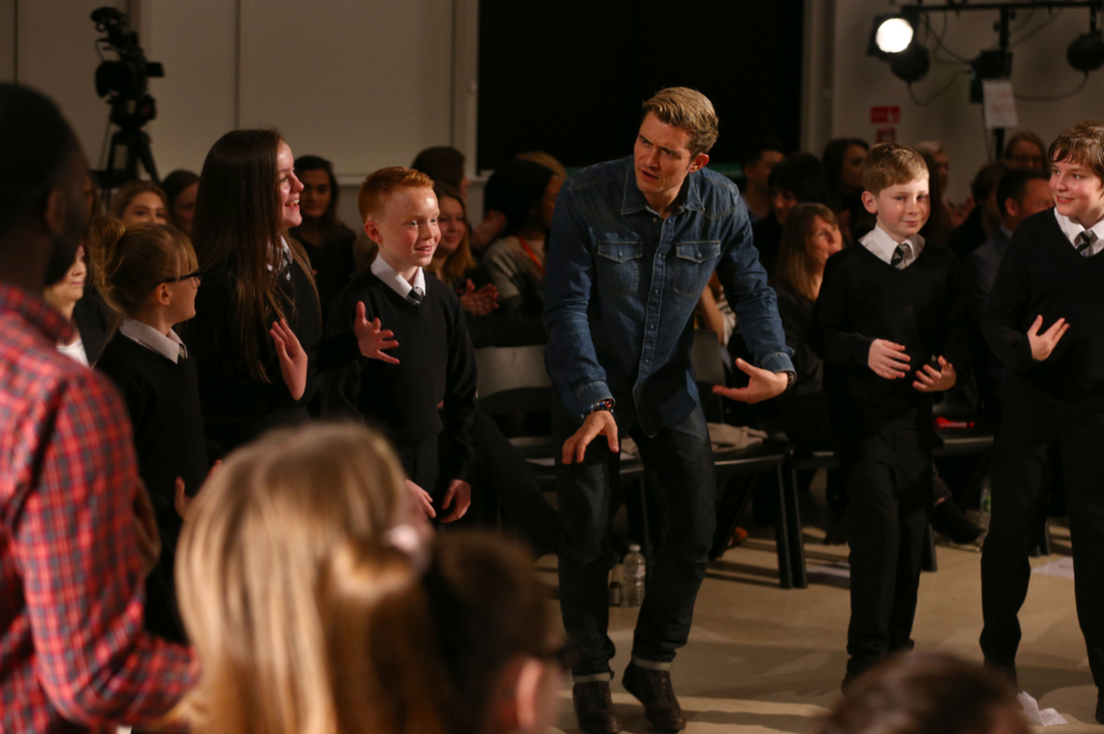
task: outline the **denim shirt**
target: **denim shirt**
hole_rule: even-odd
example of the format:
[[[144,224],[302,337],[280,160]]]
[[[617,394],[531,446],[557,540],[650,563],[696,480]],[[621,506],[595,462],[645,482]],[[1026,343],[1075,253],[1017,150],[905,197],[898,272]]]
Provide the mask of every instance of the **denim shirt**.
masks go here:
[[[634,414],[649,437],[685,418],[699,403],[690,357],[696,305],[713,272],[717,272],[757,366],[773,372],[793,370],[775,300],[752,240],[751,223],[735,183],[705,168],[688,176],[681,205],[665,219],[650,208],[636,184],[632,156],[583,169],[565,182],[556,203],[547,257],[544,322],[549,335],[546,364],[561,402],[570,417],[582,420],[591,405],[612,397],[617,401],[618,420]]]

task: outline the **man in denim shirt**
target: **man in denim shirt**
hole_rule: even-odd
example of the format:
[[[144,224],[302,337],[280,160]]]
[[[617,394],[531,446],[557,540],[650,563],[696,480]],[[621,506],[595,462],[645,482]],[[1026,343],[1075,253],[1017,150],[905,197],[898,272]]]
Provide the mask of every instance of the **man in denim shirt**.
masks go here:
[[[709,437],[690,364],[694,307],[715,270],[738,317],[741,329],[758,367],[737,359],[737,366],[751,378],[747,388],[713,390],[738,401],[755,402],[776,396],[788,387],[794,373],[775,302],[753,244],[747,211],[734,183],[704,168],[718,132],[713,104],[699,92],[671,87],[648,100],[632,157],[588,167],[565,182],[556,204],[547,262],[545,324],[550,335],[545,357],[562,408],[554,414],[554,430],[564,449],[557,470],[559,508],[565,529],[560,555],[560,599],[566,629],[580,645],[581,659],[573,669],[575,710],[586,734],[613,734],[621,730],[608,693],[614,647],[608,636],[607,574],[610,567],[609,509],[618,467],[619,435],[632,434],[645,464],[659,478],[664,535],[635,631],[631,661],[624,674],[624,686],[644,704],[647,719],[660,730],[679,731],[686,723],[671,687],[669,670],[677,649],[686,644],[696,595],[703,579],[714,529],[716,485]]]

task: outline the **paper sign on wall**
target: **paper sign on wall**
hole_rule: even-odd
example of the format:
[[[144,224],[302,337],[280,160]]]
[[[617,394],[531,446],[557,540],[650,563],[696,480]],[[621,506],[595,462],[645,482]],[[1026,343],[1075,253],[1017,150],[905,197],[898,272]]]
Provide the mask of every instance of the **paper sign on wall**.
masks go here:
[[[1018,118],[1012,84],[1010,80],[1004,79],[1000,80],[983,80],[984,116],[986,129],[1003,128],[1012,128],[1018,126]]]
[[[896,133],[896,128],[892,126],[884,126],[876,128],[876,143],[887,143],[896,142],[897,138]]]

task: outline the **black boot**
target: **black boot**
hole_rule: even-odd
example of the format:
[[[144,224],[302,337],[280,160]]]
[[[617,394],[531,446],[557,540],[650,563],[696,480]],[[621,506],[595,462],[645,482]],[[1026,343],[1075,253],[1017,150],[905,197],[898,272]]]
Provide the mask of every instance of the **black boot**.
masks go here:
[[[608,681],[591,681],[575,684],[573,688],[573,701],[580,729],[587,734],[618,734],[621,730],[621,723],[614,710]]]
[[[686,727],[686,721],[673,691],[669,671],[645,669],[630,662],[624,673],[622,681],[624,688],[644,704],[646,719],[659,730],[667,732],[678,732]]]

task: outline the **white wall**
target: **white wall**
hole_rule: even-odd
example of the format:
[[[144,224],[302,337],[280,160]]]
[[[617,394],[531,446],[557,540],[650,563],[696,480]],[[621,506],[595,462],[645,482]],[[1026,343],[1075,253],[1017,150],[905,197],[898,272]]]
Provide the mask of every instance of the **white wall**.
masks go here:
[[[968,184],[979,167],[988,161],[980,105],[968,104],[968,76],[957,79],[950,91],[924,108],[911,101],[906,84],[893,76],[886,63],[865,54],[874,14],[894,11],[885,0],[839,0],[835,5],[833,92],[831,103],[832,136],[856,136],[873,141],[876,126],[870,123],[870,106],[900,105],[903,118],[897,126],[897,140],[910,144],[925,139],[939,139],[946,144],[951,163],[950,197],[960,201],[968,196]],[[1078,35],[1088,31],[1088,10],[1067,10],[1039,33],[1012,49],[1014,55],[1012,80],[1017,94],[1055,95],[1075,89],[1083,77],[1068,66],[1065,56],[1067,46]],[[1049,143],[1068,125],[1088,117],[1104,117],[1104,70],[1092,73],[1085,88],[1070,100],[1043,102],[1017,100],[1020,128],[1034,131]],[[994,12],[974,11],[948,16],[945,45],[967,59],[975,57],[982,48],[995,47],[998,38],[992,27],[998,16]],[[928,76],[913,86],[916,95],[922,101],[944,86],[961,66],[944,66],[934,60]],[[1036,28],[1048,15],[1041,9],[1029,20],[1022,10],[1012,27]],[[940,13],[932,15],[932,25],[938,32],[944,23]]]
[[[158,119],[147,125],[157,166],[162,176],[178,166],[198,171],[209,148],[220,135],[236,126],[269,125],[279,127],[297,155],[312,153],[332,159],[341,181],[352,183],[380,166],[409,164],[419,150],[428,146],[454,144],[475,161],[473,115],[477,0],[330,0],[310,3],[277,0],[117,0],[113,4],[129,12],[148,59],[164,63],[166,77],[150,80],[150,90],[158,102]],[[54,97],[76,129],[93,165],[97,165],[109,108],[95,95],[93,77],[99,59],[92,45],[97,35],[89,15],[107,0],[0,0],[0,78],[34,86]],[[466,85],[454,94],[455,84]]]

